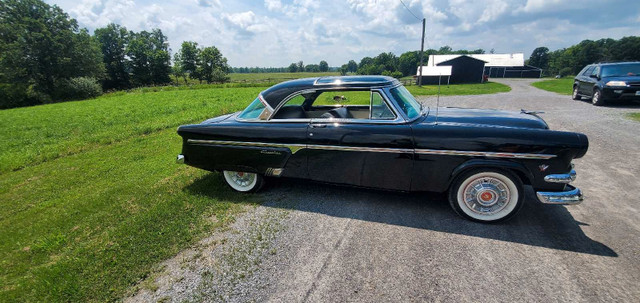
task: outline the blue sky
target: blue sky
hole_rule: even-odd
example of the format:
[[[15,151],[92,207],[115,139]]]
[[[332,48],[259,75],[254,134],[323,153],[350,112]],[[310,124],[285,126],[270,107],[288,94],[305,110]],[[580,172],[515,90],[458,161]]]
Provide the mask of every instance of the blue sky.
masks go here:
[[[45,0],[51,4],[57,4],[78,21],[80,25],[92,31],[111,22],[117,23],[135,31],[159,27],[169,38],[171,48],[176,51],[183,40],[195,41],[202,45],[218,47],[233,66],[287,66],[292,62],[302,60],[308,65],[325,59],[331,66],[339,66],[351,59],[358,61],[363,57],[390,51],[398,55],[406,51],[419,49],[421,23],[404,8],[399,0],[240,0],[234,1],[210,0],[157,1],[139,0]],[[438,48],[447,44],[455,49],[495,49],[496,53],[523,52],[527,58],[537,46],[546,46],[553,50],[575,44],[585,39],[616,38],[633,35],[640,36],[640,0],[580,0],[576,1],[558,0],[499,0],[469,1],[403,0],[418,18],[427,17],[427,40],[425,48]]]

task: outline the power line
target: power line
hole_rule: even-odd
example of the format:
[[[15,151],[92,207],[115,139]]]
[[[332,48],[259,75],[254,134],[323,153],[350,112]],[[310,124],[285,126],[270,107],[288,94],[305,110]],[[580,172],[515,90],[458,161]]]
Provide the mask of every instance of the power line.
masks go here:
[[[417,20],[422,21],[422,19],[416,16],[407,6],[402,0],[400,0],[400,1],[407,11],[417,19]]]

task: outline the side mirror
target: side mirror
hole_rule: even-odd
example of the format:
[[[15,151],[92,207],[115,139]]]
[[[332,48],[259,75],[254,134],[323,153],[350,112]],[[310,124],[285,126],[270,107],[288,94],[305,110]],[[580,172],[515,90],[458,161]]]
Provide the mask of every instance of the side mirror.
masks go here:
[[[593,74],[592,74],[588,77],[598,79],[598,76]]]

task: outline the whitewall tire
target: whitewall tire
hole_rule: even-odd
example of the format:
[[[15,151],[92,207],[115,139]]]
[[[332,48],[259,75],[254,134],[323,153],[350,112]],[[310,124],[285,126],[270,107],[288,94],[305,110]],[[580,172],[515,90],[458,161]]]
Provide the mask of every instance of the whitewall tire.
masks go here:
[[[456,213],[465,218],[475,221],[489,223],[503,221],[512,217],[519,211],[523,204],[524,200],[524,194],[522,182],[518,177],[511,173],[506,171],[491,169],[478,169],[464,173],[455,179],[451,187],[449,193],[449,202]]]
[[[261,175],[254,173],[231,171],[223,171],[224,178],[227,184],[233,189],[239,192],[253,192],[258,191],[262,187],[263,183],[263,179]]]

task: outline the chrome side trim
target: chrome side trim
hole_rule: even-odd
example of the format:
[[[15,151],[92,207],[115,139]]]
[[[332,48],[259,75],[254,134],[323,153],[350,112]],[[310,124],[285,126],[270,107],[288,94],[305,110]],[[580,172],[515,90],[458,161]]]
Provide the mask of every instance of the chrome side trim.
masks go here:
[[[350,151],[373,152],[396,153],[413,153],[414,151],[413,149],[393,148],[380,148],[358,147],[341,146],[323,145],[307,145],[307,149],[318,150],[323,150],[346,151]]]
[[[272,147],[287,148],[294,154],[301,149],[308,147],[306,144],[288,144],[272,143],[250,142],[235,141],[213,140],[206,140],[192,139],[188,139],[187,142],[193,144],[198,144],[221,145],[239,146],[262,147]]]
[[[184,155],[180,154],[178,156],[177,154],[176,163],[180,164],[184,164],[185,159]]]
[[[568,205],[574,205],[579,204],[583,201],[583,197],[582,193],[580,189],[569,185],[567,185],[569,190],[561,192],[537,192],[536,194],[539,201],[545,204]]]
[[[490,157],[497,158],[506,158],[529,159],[548,159],[556,157],[556,155],[548,154],[517,153],[495,152],[466,151],[446,150],[422,149],[417,149],[414,151],[418,154],[439,155],[447,155],[470,156]]]
[[[553,183],[569,183],[575,180],[576,178],[576,171],[572,169],[568,174],[553,174],[545,176],[544,179],[546,182]]]
[[[271,147],[289,148],[293,155],[301,149],[326,150],[351,151],[375,152],[398,153],[411,153],[433,155],[464,156],[490,157],[495,158],[539,159],[549,159],[557,156],[556,155],[546,154],[514,153],[489,152],[467,151],[444,150],[424,149],[390,148],[361,147],[351,146],[319,145],[297,144],[266,143],[258,142],[227,141],[221,140],[208,140],[188,139],[187,142],[193,144],[202,144],[223,145],[242,146]]]

